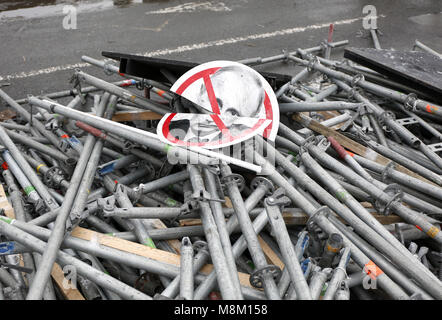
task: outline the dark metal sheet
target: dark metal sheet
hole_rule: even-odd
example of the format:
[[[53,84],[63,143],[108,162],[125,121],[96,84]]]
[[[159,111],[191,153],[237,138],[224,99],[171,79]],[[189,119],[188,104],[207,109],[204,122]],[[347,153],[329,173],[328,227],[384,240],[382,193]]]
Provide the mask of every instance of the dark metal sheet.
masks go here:
[[[384,75],[393,80],[421,91],[431,96],[435,99],[442,99],[442,59],[436,56],[426,52],[414,51],[407,51],[381,50],[370,48],[345,48],[344,57],[349,59],[364,66],[372,69]]]
[[[105,57],[120,61],[120,72],[126,74],[156,81],[170,83],[160,70],[165,68],[177,78],[200,63],[189,62],[149,57],[113,52],[107,52],[105,51],[101,53]],[[276,90],[281,86],[291,80],[292,76],[288,75],[265,72],[260,72],[261,75],[267,80],[274,90]]]

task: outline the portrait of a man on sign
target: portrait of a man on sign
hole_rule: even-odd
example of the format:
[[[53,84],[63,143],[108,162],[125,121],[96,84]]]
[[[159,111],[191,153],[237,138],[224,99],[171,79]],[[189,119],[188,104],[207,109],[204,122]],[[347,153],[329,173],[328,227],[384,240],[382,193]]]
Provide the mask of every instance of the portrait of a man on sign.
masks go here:
[[[164,116],[158,127],[158,134],[169,143],[185,146],[198,146],[210,149],[235,144],[248,139],[258,134],[273,140],[278,127],[272,124],[279,122],[279,113],[275,96],[270,86],[258,72],[244,65],[238,63],[225,61],[215,61],[198,66],[185,74],[172,86],[171,90],[199,106],[206,113],[180,114],[169,114]]]

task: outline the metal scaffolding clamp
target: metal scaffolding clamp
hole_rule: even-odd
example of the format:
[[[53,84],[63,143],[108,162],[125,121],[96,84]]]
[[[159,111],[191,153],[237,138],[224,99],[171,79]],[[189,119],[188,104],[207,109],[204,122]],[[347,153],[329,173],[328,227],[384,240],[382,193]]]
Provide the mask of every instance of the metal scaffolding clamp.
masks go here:
[[[385,203],[384,203],[378,199],[376,199],[373,205],[377,208],[378,212],[386,216],[390,214],[391,212],[391,208],[393,203],[399,202],[401,201],[403,196],[403,192],[399,186],[400,185],[394,184],[389,184],[383,191],[390,196],[389,202]]]
[[[260,185],[266,186],[265,187],[267,191],[266,195],[270,195],[274,193],[275,188],[274,184],[268,179],[262,176],[257,176],[251,181],[250,188],[253,190],[257,189]]]
[[[287,197],[283,188],[278,188],[273,194],[265,199],[267,205],[272,206],[278,206],[281,211],[283,207],[289,205],[291,202],[290,198]]]
[[[190,198],[193,200],[206,202],[210,202],[211,201],[224,203],[225,201],[224,199],[220,199],[212,198],[211,197],[210,193],[205,190],[201,189],[202,190],[196,190],[192,195]]]
[[[66,178],[65,174],[61,168],[56,166],[54,166],[44,173],[43,178],[44,183],[48,185],[48,186],[52,188],[57,189],[60,187],[62,181],[66,180]]]
[[[266,265],[266,266],[259,268],[256,269],[250,276],[249,280],[251,285],[256,288],[263,288],[263,274],[266,273],[270,273],[273,278],[275,282],[278,282],[281,277],[282,273],[281,269],[278,266],[274,265]]]
[[[101,198],[97,199],[97,205],[99,209],[100,210],[101,210],[104,217],[111,216],[112,216],[114,212],[116,207],[115,204],[116,201],[114,196],[112,196],[105,198]]]
[[[415,93],[411,93],[407,95],[403,104],[405,109],[409,111],[415,112],[417,109],[416,105],[417,107],[418,98],[416,94]]]
[[[224,176],[220,179],[221,183],[221,187],[222,186],[224,190],[229,187],[230,184],[235,184],[237,185],[240,192],[244,189],[245,183],[245,181],[242,175],[234,173]]]

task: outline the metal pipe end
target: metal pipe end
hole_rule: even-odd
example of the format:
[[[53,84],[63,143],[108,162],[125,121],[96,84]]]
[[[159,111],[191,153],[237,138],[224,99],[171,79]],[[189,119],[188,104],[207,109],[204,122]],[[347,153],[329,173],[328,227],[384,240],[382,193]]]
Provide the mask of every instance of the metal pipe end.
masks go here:
[[[77,163],[77,159],[70,157],[71,158],[67,158],[64,162],[67,166],[72,167]]]
[[[188,247],[192,247],[192,244],[189,237],[183,237],[181,244],[183,246]]]

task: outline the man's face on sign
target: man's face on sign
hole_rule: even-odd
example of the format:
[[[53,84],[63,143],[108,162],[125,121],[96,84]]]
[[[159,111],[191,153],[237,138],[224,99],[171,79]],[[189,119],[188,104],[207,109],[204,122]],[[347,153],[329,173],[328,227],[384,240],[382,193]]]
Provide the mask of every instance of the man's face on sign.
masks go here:
[[[264,104],[264,91],[261,85],[260,80],[255,74],[246,69],[238,67],[226,67],[220,69],[210,77],[217,102],[220,111],[220,115],[225,125],[229,130],[232,135],[236,135],[248,128],[243,125],[237,125],[234,122],[237,117],[257,117],[265,115]],[[219,130],[214,122],[207,119],[207,121],[196,121],[190,125],[194,134],[206,135],[210,131]],[[210,103],[206,88],[202,83],[196,103],[202,106],[210,106]]]

